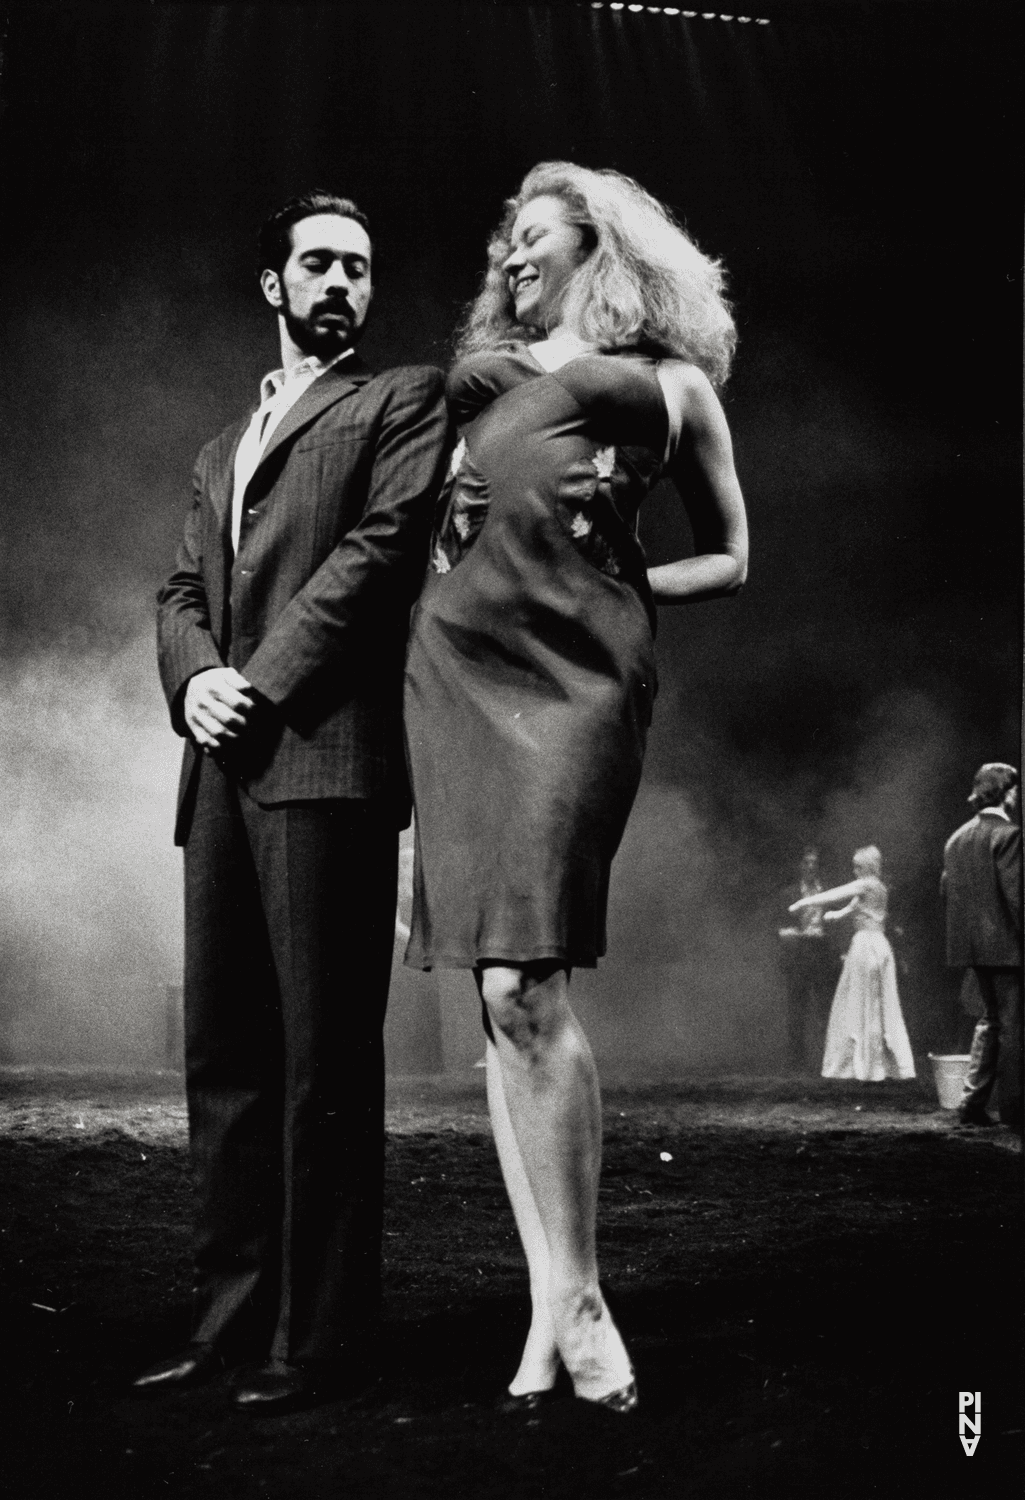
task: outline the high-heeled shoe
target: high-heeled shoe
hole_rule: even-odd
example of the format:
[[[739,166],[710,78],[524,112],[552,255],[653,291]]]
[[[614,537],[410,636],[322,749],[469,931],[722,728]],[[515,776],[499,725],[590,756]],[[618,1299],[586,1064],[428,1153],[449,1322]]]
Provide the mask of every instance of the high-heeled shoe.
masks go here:
[[[529,1415],[559,1399],[563,1393],[554,1386],[546,1389],[530,1391],[516,1395],[507,1392],[496,1402],[496,1408],[499,1414],[508,1416],[521,1415]]]
[[[632,1379],[629,1384],[619,1389],[615,1390],[600,1398],[577,1397],[593,1405],[600,1406],[617,1414],[628,1414],[636,1409],[639,1402],[639,1398],[636,1381]]]

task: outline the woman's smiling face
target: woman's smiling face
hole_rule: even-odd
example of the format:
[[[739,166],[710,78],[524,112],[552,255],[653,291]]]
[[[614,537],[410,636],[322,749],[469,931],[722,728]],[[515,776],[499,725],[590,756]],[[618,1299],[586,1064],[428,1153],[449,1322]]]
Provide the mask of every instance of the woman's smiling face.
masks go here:
[[[584,234],[580,227],[568,220],[562,200],[553,196],[542,196],[528,202],[519,212],[510,234],[511,250],[503,265],[518,322],[550,334],[563,322],[562,295],[570,278],[589,253],[584,247]]]

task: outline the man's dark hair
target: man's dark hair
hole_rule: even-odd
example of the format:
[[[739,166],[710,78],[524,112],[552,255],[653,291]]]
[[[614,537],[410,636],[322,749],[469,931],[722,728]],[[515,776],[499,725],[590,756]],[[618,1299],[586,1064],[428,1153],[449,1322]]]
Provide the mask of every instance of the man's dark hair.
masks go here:
[[[332,214],[355,221],[370,235],[368,218],[353,201],[321,189],[314,189],[289,200],[266,220],[260,230],[258,244],[258,275],[268,268],[280,274],[292,250],[291,227],[307,217],[323,214]]]
[[[1019,777],[1016,768],[1006,763],[997,763],[983,764],[975,774],[973,789],[968,799],[969,804],[977,810],[989,806],[1000,806],[1009,791],[1018,784]]]

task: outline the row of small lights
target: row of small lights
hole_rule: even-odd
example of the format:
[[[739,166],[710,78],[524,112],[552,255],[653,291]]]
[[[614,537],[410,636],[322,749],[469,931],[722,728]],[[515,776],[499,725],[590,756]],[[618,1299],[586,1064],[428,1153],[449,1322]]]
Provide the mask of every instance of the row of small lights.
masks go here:
[[[596,10],[607,8],[613,11],[628,11],[634,13],[646,12],[652,14],[661,14],[672,17],[680,15],[687,19],[700,18],[706,20],[718,19],[725,22],[736,21],[741,24],[770,25],[770,19],[738,15],[734,15],[711,12],[700,12],[672,7],[649,6],[640,4],[629,4],[622,0],[610,0],[606,5],[606,0],[591,0],[591,8]]]

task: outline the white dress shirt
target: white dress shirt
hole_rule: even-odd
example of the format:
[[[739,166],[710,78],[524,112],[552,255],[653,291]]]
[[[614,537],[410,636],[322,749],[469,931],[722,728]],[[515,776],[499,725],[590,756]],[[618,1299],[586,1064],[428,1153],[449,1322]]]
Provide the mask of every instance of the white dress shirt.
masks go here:
[[[265,448],[277,426],[307,388],[327,370],[355,352],[350,346],[332,360],[324,362],[313,356],[302,359],[287,375],[283,369],[272,371],[262,379],[260,388],[261,402],[239,444],[235,457],[231,528],[232,551],[237,553],[245,492],[258,467]]]

